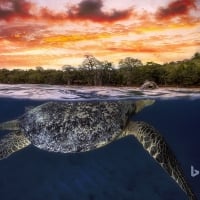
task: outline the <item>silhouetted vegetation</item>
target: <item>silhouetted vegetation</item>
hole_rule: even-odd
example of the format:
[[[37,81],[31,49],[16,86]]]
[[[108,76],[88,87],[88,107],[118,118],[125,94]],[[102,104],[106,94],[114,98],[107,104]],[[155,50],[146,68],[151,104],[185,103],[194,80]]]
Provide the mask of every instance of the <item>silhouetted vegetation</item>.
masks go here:
[[[139,86],[146,80],[154,81],[160,86],[176,86],[181,87],[196,86],[200,86],[200,53],[195,53],[192,58],[181,61],[165,63],[166,64],[160,64],[152,62],[148,62],[144,66],[140,60],[134,58],[128,57],[119,61],[118,67],[114,67],[112,63],[108,61],[100,61],[93,56],[89,55],[86,55],[82,63],[78,68],[68,65],[63,66],[61,70],[45,70],[39,66],[34,70],[33,69],[27,70],[23,70],[17,69],[13,70],[1,69],[0,72],[0,83],[19,84],[23,83],[34,84],[51,84],[82,85],[109,86]]]

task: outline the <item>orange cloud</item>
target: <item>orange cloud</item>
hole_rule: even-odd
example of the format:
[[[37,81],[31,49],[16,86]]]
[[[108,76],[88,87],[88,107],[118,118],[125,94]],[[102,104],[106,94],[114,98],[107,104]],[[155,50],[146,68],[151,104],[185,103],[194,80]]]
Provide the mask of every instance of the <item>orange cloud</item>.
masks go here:
[[[161,34],[163,35],[154,35],[141,39],[124,40],[113,42],[114,41],[108,42],[104,42],[103,41],[101,50],[106,52],[110,54],[117,52],[120,53],[131,53],[134,55],[135,53],[148,54],[159,53],[157,54],[169,53],[182,52],[183,50],[187,52],[186,48],[187,49],[199,49],[200,41],[198,38],[198,34],[196,34],[192,36],[194,40],[190,40],[190,37],[183,39],[185,40],[179,40],[184,36],[181,34],[173,35],[169,36],[171,35]]]
[[[25,25],[2,25],[0,31],[0,38],[3,38],[12,41],[17,41],[21,40],[24,41],[28,41],[34,38],[31,38],[31,35],[43,31],[41,30],[45,30],[47,27],[43,25],[33,24],[29,24]]]
[[[91,34],[79,33],[80,34],[66,35],[56,35],[45,37],[44,36],[42,44],[47,44],[58,45],[58,46],[64,43],[86,41],[91,41],[89,40],[95,41],[93,40],[108,38],[112,37],[112,34],[106,33],[99,33],[101,34],[95,33]]]

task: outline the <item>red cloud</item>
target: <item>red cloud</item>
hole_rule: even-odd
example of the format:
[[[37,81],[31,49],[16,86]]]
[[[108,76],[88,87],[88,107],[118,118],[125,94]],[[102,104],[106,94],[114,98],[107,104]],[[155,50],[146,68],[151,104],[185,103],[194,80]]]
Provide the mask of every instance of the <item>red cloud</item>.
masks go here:
[[[46,26],[42,25],[30,24],[28,25],[12,25],[8,26],[6,25],[2,25],[0,31],[0,38],[9,39],[7,40],[14,41],[19,41],[19,40],[24,42],[32,40],[30,41],[33,41],[35,39],[39,39],[40,36],[36,33],[42,30],[43,32],[46,28]],[[33,36],[29,36],[32,34],[33,34]]]
[[[127,19],[131,14],[131,9],[123,11],[112,10],[112,12],[108,13],[102,11],[103,3],[103,1],[101,0],[82,0],[77,6],[73,6],[69,8],[68,12],[68,16],[70,19],[79,20],[88,20],[96,22],[112,22],[120,20]]]
[[[8,21],[13,19],[14,18],[21,18],[25,19],[33,17],[31,13],[30,12],[31,8],[35,5],[32,3],[28,2],[25,0],[1,0],[0,3],[0,20],[2,19]]]
[[[196,0],[179,0],[172,2],[166,7],[161,7],[156,14],[156,17],[159,19],[169,19],[178,16],[183,15],[187,15],[191,9],[192,9],[196,8],[195,1]]]
[[[47,8],[41,8],[39,14],[39,18],[43,19],[44,20],[56,21],[60,21],[67,20],[67,14],[65,13],[55,13]]]

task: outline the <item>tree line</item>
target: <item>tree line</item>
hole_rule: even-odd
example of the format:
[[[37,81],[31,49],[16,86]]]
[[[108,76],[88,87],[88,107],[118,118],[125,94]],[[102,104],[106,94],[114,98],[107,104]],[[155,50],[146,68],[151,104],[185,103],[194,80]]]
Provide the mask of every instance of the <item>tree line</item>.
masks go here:
[[[195,53],[192,58],[179,61],[160,64],[153,62],[148,62],[144,65],[140,60],[131,57],[127,57],[119,61],[118,67],[114,67],[112,62],[106,61],[100,61],[91,55],[86,55],[81,65],[77,68],[70,65],[63,65],[62,70],[50,69],[45,70],[41,67],[36,67],[35,71],[32,69],[26,70],[16,69],[12,70],[4,69],[0,69],[0,83],[13,84],[21,84],[25,83],[30,84],[36,84],[79,85],[102,86],[139,86],[144,83],[145,80],[154,81],[160,86],[174,86],[183,87],[196,86],[200,86],[200,53]]]

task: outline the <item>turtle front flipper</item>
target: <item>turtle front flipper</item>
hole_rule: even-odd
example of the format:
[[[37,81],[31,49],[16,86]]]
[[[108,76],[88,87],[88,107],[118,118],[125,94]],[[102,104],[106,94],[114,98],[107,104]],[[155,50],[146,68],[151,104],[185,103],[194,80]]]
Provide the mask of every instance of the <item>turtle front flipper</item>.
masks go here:
[[[1,123],[0,124],[0,130],[15,130],[13,131],[19,130],[19,121],[17,120],[12,120],[10,121],[5,122]]]
[[[144,122],[138,122],[130,121],[127,125],[126,129],[124,130],[123,135],[134,135],[137,139],[154,159],[160,164],[177,183],[180,187],[187,195],[190,200],[197,200],[197,198],[193,192],[185,177],[182,169],[175,156],[169,147],[164,138],[160,135],[158,131],[156,130],[150,125]]]
[[[13,153],[29,145],[30,143],[30,142],[25,136],[23,133],[16,132],[12,132],[4,136],[0,139],[0,160],[6,158],[12,154]]]

